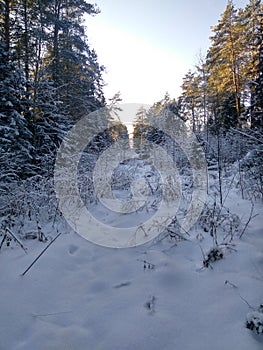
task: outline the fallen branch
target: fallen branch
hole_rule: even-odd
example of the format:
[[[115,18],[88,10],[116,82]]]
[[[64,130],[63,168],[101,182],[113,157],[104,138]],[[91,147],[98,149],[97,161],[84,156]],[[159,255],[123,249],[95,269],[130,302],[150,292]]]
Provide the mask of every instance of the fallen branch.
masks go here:
[[[247,133],[242,132],[239,130],[233,129],[235,128],[230,128],[231,131],[237,133],[238,133],[249,138],[254,140],[262,144],[263,144],[263,141],[259,139],[258,139],[255,137],[251,135],[245,134]]]
[[[51,316],[63,314],[70,313],[73,311],[63,311],[61,312],[52,313],[42,314],[34,314],[31,316],[36,317],[42,317]]]
[[[36,262],[44,253],[50,246],[62,233],[59,233],[45,248],[37,257],[30,265],[22,274],[23,277]]]

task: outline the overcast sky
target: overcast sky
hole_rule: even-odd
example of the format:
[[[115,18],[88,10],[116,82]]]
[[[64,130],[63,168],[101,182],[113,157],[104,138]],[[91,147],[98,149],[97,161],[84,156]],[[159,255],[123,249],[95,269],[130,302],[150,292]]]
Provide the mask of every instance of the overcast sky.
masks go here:
[[[151,104],[161,99],[167,90],[172,97],[178,97],[180,93],[180,87],[182,83],[182,78],[187,71],[192,68],[197,61],[198,54],[201,50],[204,54],[209,46],[209,37],[211,33],[211,27],[216,24],[227,4],[227,0],[128,0],[96,0],[97,5],[102,12],[94,17],[88,17],[87,22],[88,35],[90,43],[97,53],[100,64],[106,66],[108,72],[103,77],[107,85],[104,90],[107,98],[111,97],[120,90],[124,103],[147,103]],[[248,0],[235,0],[236,7],[244,7]]]

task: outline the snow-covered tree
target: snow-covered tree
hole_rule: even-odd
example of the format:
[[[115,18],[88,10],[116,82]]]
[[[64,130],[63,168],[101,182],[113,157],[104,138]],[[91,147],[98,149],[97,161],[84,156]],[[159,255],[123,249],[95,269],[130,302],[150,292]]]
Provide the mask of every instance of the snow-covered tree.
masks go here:
[[[15,69],[5,45],[0,41],[0,146],[1,150],[0,154],[1,172],[2,181],[6,181],[8,182],[15,178],[23,178],[33,173],[30,165],[33,151],[32,140],[32,134],[29,129],[29,125],[28,121],[25,117],[26,109],[25,81],[21,72]]]

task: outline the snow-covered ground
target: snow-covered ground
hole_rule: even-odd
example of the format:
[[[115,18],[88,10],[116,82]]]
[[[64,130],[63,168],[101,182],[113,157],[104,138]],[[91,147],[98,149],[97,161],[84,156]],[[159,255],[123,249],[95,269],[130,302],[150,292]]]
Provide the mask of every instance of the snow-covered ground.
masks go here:
[[[250,223],[242,238],[234,237],[234,250],[227,250],[222,259],[211,264],[213,268],[203,268],[201,247],[205,253],[212,247],[212,239],[209,234],[196,229],[191,232],[189,240],[177,242],[169,237],[132,248],[118,249],[100,247],[85,240],[65,226],[58,227],[63,233],[48,249],[25,275],[20,276],[47,244],[32,240],[23,241],[28,251],[28,255],[12,241],[10,247],[3,245],[0,254],[1,271],[0,280],[0,350],[7,350],[130,350],[176,350],[233,350],[260,350],[263,344],[262,335],[256,335],[246,327],[247,315],[257,309],[262,302],[263,292],[263,253],[262,226],[263,208],[262,203],[256,203],[254,213],[258,215]],[[243,226],[249,216],[250,202],[241,199],[233,190],[229,195],[227,205],[232,206],[231,210],[239,214]],[[45,235],[55,237],[56,233],[50,224],[43,228]]]

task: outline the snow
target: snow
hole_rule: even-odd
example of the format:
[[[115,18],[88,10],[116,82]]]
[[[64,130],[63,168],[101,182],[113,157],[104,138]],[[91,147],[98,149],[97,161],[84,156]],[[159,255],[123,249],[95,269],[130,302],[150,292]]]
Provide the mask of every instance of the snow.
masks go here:
[[[262,223],[263,206],[259,201],[255,206],[255,214],[259,214],[250,223],[242,239],[234,238],[235,250],[228,250],[222,259],[212,263],[212,268],[203,268],[202,263],[203,258],[200,245],[206,254],[212,246],[212,238],[206,233],[202,232],[203,240],[196,239],[200,233],[197,228],[191,232],[191,237],[186,241],[177,242],[168,238],[127,249],[117,249],[101,247],[91,243],[76,234],[63,224],[57,228],[64,232],[48,249],[25,275],[20,276],[47,244],[32,240],[22,241],[27,248],[28,255],[12,241],[11,247],[3,246],[0,252],[0,262],[2,267],[0,277],[0,350],[55,350],[59,349],[82,350],[90,349],[95,350],[131,350],[135,349],[144,350],[193,350],[220,349],[256,350],[262,349],[262,335],[257,335],[246,327],[246,321],[251,319],[253,312],[262,315],[257,309],[262,302],[263,278],[262,266],[263,262]],[[242,224],[246,223],[250,210],[250,202],[242,199],[233,190],[229,195],[227,204],[242,217]],[[43,227],[46,236],[55,238],[55,232],[50,223]]]

